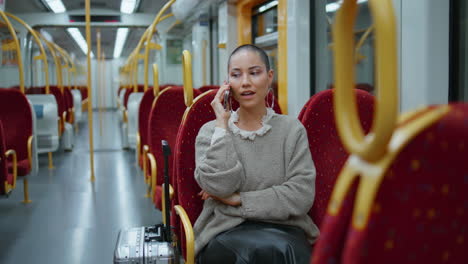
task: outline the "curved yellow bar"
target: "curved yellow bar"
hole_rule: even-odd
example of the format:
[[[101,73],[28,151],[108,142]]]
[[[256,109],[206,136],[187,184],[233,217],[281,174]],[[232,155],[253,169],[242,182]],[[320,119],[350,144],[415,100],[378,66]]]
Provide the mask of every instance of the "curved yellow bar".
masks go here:
[[[54,63],[56,67],[57,80],[57,84],[60,88],[62,82],[61,79],[61,73],[60,64],[55,52],[55,50],[53,46],[43,35],[36,31],[36,33],[44,42],[48,48],[53,59]],[[48,91],[46,91],[46,93],[51,93]]]
[[[70,76],[71,62],[69,61],[65,51],[59,46],[55,43],[51,43],[58,52],[60,60],[61,62],[62,60],[63,64],[61,64],[62,84],[61,88],[60,86],[59,86],[63,94],[65,84],[63,82],[63,69],[66,69],[67,71],[67,80],[70,86]]]
[[[0,15],[7,25],[7,27],[9,31],[12,36],[14,42],[15,48],[17,52],[18,60],[19,81],[20,90],[23,94],[25,93],[24,80],[24,70],[22,58],[20,45],[17,37],[16,34],[15,30],[11,24],[11,23],[5,13],[1,10],[0,11]]]
[[[364,33],[361,37],[356,45],[355,52],[356,57],[355,59],[357,64],[359,62],[359,58],[357,56],[365,41],[366,41],[370,34],[373,30],[373,25],[371,25]]]
[[[193,87],[192,72],[192,68],[191,55],[189,51],[185,50],[183,52],[182,62],[183,66],[183,78],[184,96],[185,104],[188,108],[192,105],[193,101]]]
[[[24,26],[33,37],[40,50],[41,58],[39,58],[43,61],[44,65],[45,79],[46,94],[49,94],[49,73],[47,57],[45,50],[39,37],[33,29],[26,23],[23,20],[12,14],[7,12],[4,12],[6,16],[10,17],[11,18],[19,23]]]
[[[375,20],[376,48],[376,66],[377,70],[376,81],[379,85],[376,108],[371,132],[365,137],[357,115],[356,101],[353,89],[355,82],[354,76],[355,70],[353,47],[354,40],[353,31],[357,5],[355,0],[345,0],[337,14],[333,30],[333,36],[335,44],[335,54],[334,58],[336,87],[334,102],[335,115],[339,134],[344,145],[348,152],[354,153],[368,161],[376,161],[384,155],[396,123],[398,112],[397,60],[396,39],[396,24],[391,0],[370,0],[369,3],[372,16]]]
[[[159,94],[160,89],[159,84],[159,72],[157,64],[153,64],[153,87],[154,97],[157,97]]]
[[[157,174],[157,165],[156,160],[153,154],[151,153],[147,153],[147,157],[150,163],[151,175],[150,181],[150,185],[149,186],[151,191],[151,195],[150,196],[153,201],[156,188]]]
[[[148,77],[149,57],[149,53],[151,46],[151,39],[154,33],[155,33],[157,22],[158,24],[161,20],[162,14],[166,12],[169,8],[176,0],[169,0],[158,13],[156,17],[153,22],[149,28],[149,32],[146,37],[146,44],[144,56],[144,76],[145,90],[147,89],[148,83]]]
[[[71,57],[68,53],[68,52],[63,49],[59,46],[55,44],[55,45],[62,55],[66,60],[68,64],[68,86],[71,90],[72,87],[71,82],[71,73],[76,71],[75,65]],[[76,84],[75,85],[76,87]]]
[[[177,204],[174,208],[174,209],[176,213],[180,218],[183,225],[186,239],[186,254],[185,263],[188,264],[193,264],[195,263],[194,246],[194,240],[195,238],[192,225],[188,216],[186,212],[182,206],[178,205]]]

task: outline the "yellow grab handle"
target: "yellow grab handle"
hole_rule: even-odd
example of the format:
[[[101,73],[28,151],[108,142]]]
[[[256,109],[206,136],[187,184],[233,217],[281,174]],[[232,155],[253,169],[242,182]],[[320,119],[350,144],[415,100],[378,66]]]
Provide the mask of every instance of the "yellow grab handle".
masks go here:
[[[356,100],[353,89],[355,83],[354,45],[353,29],[356,15],[356,0],[345,0],[336,17],[336,21],[333,27],[334,49],[334,57],[336,88],[334,100],[334,107],[337,126],[340,137],[347,151],[355,154],[368,161],[374,161],[380,159],[385,153],[387,145],[393,133],[397,119],[398,111],[397,61],[396,38],[396,24],[391,0],[369,0],[370,9],[374,22],[374,27],[376,46],[376,67],[377,71],[376,78],[379,88],[371,132],[365,137],[358,118]]]

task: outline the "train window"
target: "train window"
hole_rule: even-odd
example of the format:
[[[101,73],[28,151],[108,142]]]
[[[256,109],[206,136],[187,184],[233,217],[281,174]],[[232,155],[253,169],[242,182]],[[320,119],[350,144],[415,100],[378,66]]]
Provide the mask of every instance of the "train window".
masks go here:
[[[358,14],[356,20],[354,33],[355,39],[355,72],[356,88],[363,89],[372,93],[374,92],[374,35],[372,29],[373,21],[366,0],[358,0]],[[327,30],[328,58],[328,63],[327,88],[334,88],[333,65],[333,51],[334,45],[332,35],[332,22],[335,15],[343,0],[328,0],[325,8],[328,24]]]
[[[450,18],[451,22],[450,29],[450,75],[449,98],[451,102],[468,102],[468,19],[468,5],[467,1],[461,0],[452,0],[450,3]]]
[[[272,86],[275,95],[278,96],[278,80],[277,82],[278,74],[278,35],[278,9],[277,11],[278,1],[268,1],[252,8],[252,38],[254,44],[264,49],[269,57],[271,67],[275,72],[274,78]]]

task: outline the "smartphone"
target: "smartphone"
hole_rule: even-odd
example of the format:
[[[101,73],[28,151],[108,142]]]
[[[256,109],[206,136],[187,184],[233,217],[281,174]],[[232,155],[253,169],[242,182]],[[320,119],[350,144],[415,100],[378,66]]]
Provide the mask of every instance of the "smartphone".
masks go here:
[[[223,101],[224,109],[227,111],[231,110],[229,109],[230,93],[231,93],[230,90],[228,90],[224,92],[224,96]]]

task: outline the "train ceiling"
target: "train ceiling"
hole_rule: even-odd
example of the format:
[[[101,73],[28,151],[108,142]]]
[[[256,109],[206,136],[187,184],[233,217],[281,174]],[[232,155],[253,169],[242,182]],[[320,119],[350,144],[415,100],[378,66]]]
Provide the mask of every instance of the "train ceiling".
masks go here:
[[[43,30],[50,34],[55,43],[71,53],[73,53],[78,57],[84,57],[85,55],[81,50],[76,42],[68,33],[65,27],[44,27]],[[21,14],[30,13],[52,12],[44,5],[42,0],[6,0],[6,11],[21,16]],[[111,59],[113,56],[117,31],[116,27],[99,27],[101,34],[101,47],[106,56],[106,59]],[[146,28],[140,27],[130,29],[122,52],[121,57],[127,57],[136,46]],[[159,10],[163,7],[167,0],[139,0],[135,13],[150,13],[156,15]],[[121,0],[91,0],[91,8],[111,11],[120,12]],[[85,0],[61,0],[67,11],[83,10],[85,5]],[[92,45],[93,53],[97,55],[97,40],[96,35],[98,27],[92,26]],[[84,38],[86,36],[84,28],[79,28]]]

